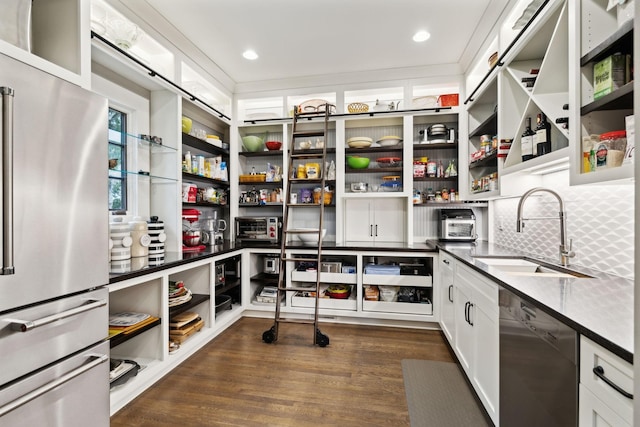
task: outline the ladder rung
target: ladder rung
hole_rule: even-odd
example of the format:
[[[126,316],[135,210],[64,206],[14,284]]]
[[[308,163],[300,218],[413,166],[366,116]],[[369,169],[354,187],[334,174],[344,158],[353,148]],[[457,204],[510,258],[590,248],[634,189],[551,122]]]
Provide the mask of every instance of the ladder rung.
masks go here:
[[[315,321],[312,319],[304,319],[284,318],[280,318],[275,320],[276,322],[283,323],[307,324],[315,324]]]
[[[278,287],[279,292],[280,291],[285,291],[304,292],[316,292],[316,288],[314,287],[301,287],[297,286],[299,287]]]
[[[322,178],[317,179],[301,178],[291,178],[289,181],[292,183],[320,183],[323,181]]]
[[[311,159],[322,158],[324,157],[322,153],[305,153],[303,154],[295,153],[290,155],[292,158],[301,159]]]
[[[317,234],[321,231],[318,229],[292,229],[290,230],[282,230],[286,233],[293,234]]]
[[[285,261],[289,261],[306,262],[317,262],[318,260],[318,258],[284,258],[281,260]]]
[[[317,136],[315,137],[321,136],[325,136],[324,130],[308,130],[304,131],[295,131],[292,133],[293,137],[312,137]]]

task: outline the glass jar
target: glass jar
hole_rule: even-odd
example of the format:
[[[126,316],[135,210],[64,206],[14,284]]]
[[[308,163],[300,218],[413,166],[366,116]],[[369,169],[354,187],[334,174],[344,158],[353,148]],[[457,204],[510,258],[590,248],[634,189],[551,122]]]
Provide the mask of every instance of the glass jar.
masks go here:
[[[448,189],[444,188],[441,192],[441,196],[443,201],[448,201],[449,199],[449,193]]]
[[[619,131],[613,131],[601,134],[599,143],[597,144],[596,155],[596,167],[600,168],[605,167],[617,167],[621,166],[624,158],[627,142],[626,133],[623,129]]]
[[[434,160],[429,160],[427,164],[426,171],[427,176],[430,177],[436,177],[437,171],[437,162]]]
[[[435,201],[435,193],[434,193],[432,188],[430,186],[427,191],[427,201],[431,201],[431,202]]]
[[[425,177],[426,171],[426,165],[420,160],[414,160],[413,165],[413,177],[416,178],[421,178]]]
[[[498,186],[497,173],[491,173],[489,177],[489,191],[494,191],[498,189]]]
[[[491,142],[489,141],[482,141],[480,147],[483,154],[483,156],[487,156],[489,154],[491,146]]]

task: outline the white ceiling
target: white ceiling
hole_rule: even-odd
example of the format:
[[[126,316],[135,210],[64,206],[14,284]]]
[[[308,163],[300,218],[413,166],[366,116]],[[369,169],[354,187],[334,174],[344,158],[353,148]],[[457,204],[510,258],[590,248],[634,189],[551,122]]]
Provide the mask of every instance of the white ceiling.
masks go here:
[[[207,57],[235,84],[292,78],[381,70],[389,70],[445,64],[460,64],[464,69],[471,61],[502,12],[509,0],[324,0],[320,1],[292,0],[115,0],[166,37],[173,40],[177,47],[185,51],[195,51]],[[412,41],[413,33],[424,28],[432,34],[427,42],[417,43]],[[254,49],[260,57],[254,61],[248,61],[241,56],[245,49]]]

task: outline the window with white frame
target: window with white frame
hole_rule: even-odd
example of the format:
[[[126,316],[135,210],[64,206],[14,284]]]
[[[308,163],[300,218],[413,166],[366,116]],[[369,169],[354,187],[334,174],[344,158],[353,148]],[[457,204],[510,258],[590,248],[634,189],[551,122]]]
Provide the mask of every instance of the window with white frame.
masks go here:
[[[126,136],[127,124],[127,114],[109,107],[108,120],[108,142],[109,164],[109,196],[108,200],[109,204],[109,210],[127,210],[127,205],[126,149],[127,134]]]

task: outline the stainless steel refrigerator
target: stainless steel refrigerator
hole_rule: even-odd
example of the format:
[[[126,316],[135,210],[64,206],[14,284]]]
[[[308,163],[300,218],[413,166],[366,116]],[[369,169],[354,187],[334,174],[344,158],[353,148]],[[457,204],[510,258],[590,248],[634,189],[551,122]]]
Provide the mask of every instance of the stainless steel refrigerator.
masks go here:
[[[109,426],[109,346],[105,339],[108,334],[108,284],[107,131],[107,100],[67,82],[0,54],[1,160],[1,211],[0,339],[0,426]]]

